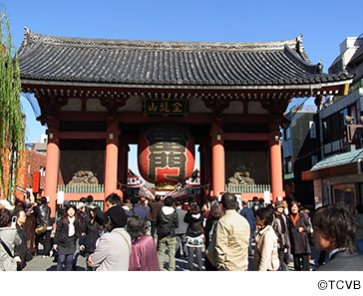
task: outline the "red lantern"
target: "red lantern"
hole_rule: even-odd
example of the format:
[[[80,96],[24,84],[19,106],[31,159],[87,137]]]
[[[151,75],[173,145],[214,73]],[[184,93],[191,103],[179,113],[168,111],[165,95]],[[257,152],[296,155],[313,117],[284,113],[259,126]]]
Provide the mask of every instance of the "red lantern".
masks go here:
[[[182,126],[171,124],[158,124],[150,127],[140,136],[138,146],[138,165],[141,176],[148,181],[152,183],[159,183],[175,184],[189,178],[193,171],[194,167],[194,141],[189,131]]]

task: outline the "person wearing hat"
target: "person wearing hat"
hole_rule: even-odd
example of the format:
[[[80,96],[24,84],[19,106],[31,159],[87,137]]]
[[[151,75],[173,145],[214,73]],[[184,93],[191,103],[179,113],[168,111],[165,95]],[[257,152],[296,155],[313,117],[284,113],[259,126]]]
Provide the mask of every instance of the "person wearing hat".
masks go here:
[[[288,253],[290,246],[289,242],[289,238],[287,226],[287,220],[286,216],[284,212],[285,207],[282,201],[277,201],[274,206],[274,214],[272,226],[278,238],[278,255],[280,262],[280,270],[287,270],[288,259],[289,257]]]
[[[98,241],[94,253],[89,256],[87,262],[90,267],[97,271],[128,271],[129,267],[129,260],[131,252],[131,237],[125,229],[127,222],[127,216],[124,210],[121,206],[113,206],[108,211],[106,226],[109,231],[101,236]]]

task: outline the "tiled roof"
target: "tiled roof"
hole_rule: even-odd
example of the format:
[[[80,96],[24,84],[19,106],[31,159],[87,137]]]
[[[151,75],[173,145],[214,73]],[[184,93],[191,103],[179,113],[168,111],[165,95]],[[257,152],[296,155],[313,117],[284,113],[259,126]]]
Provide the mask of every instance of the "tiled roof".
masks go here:
[[[21,78],[27,80],[98,83],[129,85],[212,86],[242,86],[297,85],[334,82],[350,79],[346,74],[329,75],[322,73],[320,65],[312,65],[304,50],[300,36],[293,40],[269,42],[228,43],[218,42],[182,42],[136,41],[56,37],[38,34],[26,30],[23,42],[19,51],[20,55],[20,62]]]
[[[363,158],[363,149],[358,149],[358,150],[337,154],[330,157],[324,159],[315,164],[312,168],[311,171],[317,171],[319,170],[328,168],[357,162],[358,158]]]

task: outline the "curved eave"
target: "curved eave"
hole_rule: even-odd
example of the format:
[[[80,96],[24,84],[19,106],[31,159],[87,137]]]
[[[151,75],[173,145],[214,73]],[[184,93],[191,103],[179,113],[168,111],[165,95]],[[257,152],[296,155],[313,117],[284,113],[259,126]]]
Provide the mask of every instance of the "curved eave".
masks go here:
[[[22,79],[21,82],[23,86],[44,87],[50,87],[93,88],[106,89],[104,88],[121,89],[119,90],[126,89],[145,90],[149,89],[162,90],[170,90],[168,91],[177,90],[193,90],[214,91],[218,90],[225,91],[244,91],[259,90],[263,91],[270,90],[280,91],[297,90],[310,90],[312,94],[328,88],[338,89],[352,82],[352,79],[332,82],[309,84],[274,85],[248,85],[218,86],[182,85],[154,85],[150,84],[146,85],[134,84],[122,84],[100,83],[72,82],[57,81],[35,80]]]
[[[294,48],[297,43],[296,39],[281,40],[260,42],[211,42],[189,41],[167,41],[145,40],[133,40],[111,39],[87,38],[77,37],[54,36],[35,33],[28,29],[25,29],[24,36],[19,52],[22,53],[24,52],[33,45],[60,46],[107,49],[118,48],[124,48],[132,50],[136,49],[157,50],[209,50],[213,51],[218,50],[235,50],[240,51],[241,49],[245,51],[268,50],[282,50],[286,44]]]

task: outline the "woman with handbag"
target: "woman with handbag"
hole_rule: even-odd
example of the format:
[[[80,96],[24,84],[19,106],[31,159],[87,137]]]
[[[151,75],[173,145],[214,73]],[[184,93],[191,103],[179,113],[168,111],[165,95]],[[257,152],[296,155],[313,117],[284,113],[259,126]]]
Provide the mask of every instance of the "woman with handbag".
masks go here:
[[[39,243],[43,245],[43,251],[42,255],[45,257],[50,255],[51,247],[51,231],[52,225],[50,217],[51,211],[50,207],[48,205],[47,197],[44,196],[39,199],[38,204],[35,208],[37,226],[35,230],[36,236],[36,249]]]
[[[73,205],[67,205],[63,214],[62,217],[58,220],[56,230],[53,247],[58,253],[57,271],[63,271],[63,264],[65,266],[66,271],[71,271],[73,266],[73,256],[76,251],[76,242],[80,235],[79,228],[79,222],[76,217],[76,207]]]

